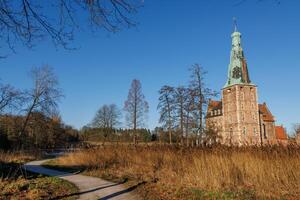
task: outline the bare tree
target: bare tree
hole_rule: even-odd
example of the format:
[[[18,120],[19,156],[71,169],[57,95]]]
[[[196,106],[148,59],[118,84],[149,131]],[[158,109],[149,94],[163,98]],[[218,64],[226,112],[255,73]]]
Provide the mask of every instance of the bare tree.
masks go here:
[[[46,65],[41,67],[35,68],[31,71],[31,76],[34,83],[34,87],[30,90],[25,92],[25,96],[27,103],[25,110],[26,112],[26,116],[22,128],[20,132],[20,136],[23,136],[31,116],[33,112],[38,112],[42,113],[46,116],[50,116],[57,108],[57,104],[59,100],[63,95],[58,87],[58,81],[56,76],[53,71],[49,66]]]
[[[2,46],[6,43],[12,50],[16,40],[31,48],[35,41],[49,36],[55,45],[60,45],[66,48],[69,42],[73,40],[75,31],[80,27],[80,24],[88,24],[93,30],[96,28],[103,28],[107,31],[111,32],[115,32],[125,27],[130,27],[137,24],[131,19],[132,16],[142,4],[143,0],[58,0],[44,1],[22,0],[0,0],[0,46]],[[84,18],[86,18],[86,22],[84,22]]]
[[[180,133],[181,143],[183,145],[184,132],[185,122],[185,112],[187,96],[187,88],[183,87],[184,86],[180,86],[176,88],[175,93],[176,114],[177,121]]]
[[[109,115],[110,126],[111,130],[113,128],[115,128],[121,124],[120,119],[121,115],[121,111],[119,109],[115,104],[111,104],[110,106],[109,104],[109,112],[110,110]]]
[[[165,128],[167,128],[169,136],[169,143],[172,144],[172,132],[174,127],[175,121],[175,100],[174,96],[175,94],[175,90],[173,87],[165,85],[159,91],[160,96],[159,99],[159,103],[157,109],[161,110],[160,111],[160,117],[159,122],[162,123]]]
[[[9,85],[5,85],[0,83],[0,114],[6,109],[15,109],[20,106],[21,101],[21,92],[13,87]]]
[[[97,112],[92,122],[92,126],[94,127],[101,128],[107,128],[112,129],[116,127],[120,122],[119,123],[120,114],[121,114],[119,110],[115,104],[110,104],[112,105],[103,105]]]
[[[203,120],[205,112],[205,106],[207,106],[208,100],[212,97],[217,95],[217,92],[214,91],[207,87],[204,81],[205,76],[207,73],[199,64],[195,64],[191,66],[190,70],[191,74],[191,78],[190,82],[189,87],[192,90],[194,102],[194,109],[196,110],[197,122],[197,127],[199,131],[200,134],[202,134],[204,129],[204,120]]]
[[[186,102],[184,103],[185,121],[185,129],[186,143],[188,147],[189,145],[189,139],[191,131],[191,129],[196,127],[197,121],[197,112],[195,112],[195,98],[194,91],[189,88],[187,88],[186,91],[186,99],[185,97]]]
[[[142,92],[142,87],[140,81],[136,79],[134,79],[131,84],[131,87],[129,91],[127,100],[125,102],[124,109],[127,113],[126,118],[126,120],[129,126],[133,129],[134,133],[134,143],[136,143],[136,129],[141,126],[143,126],[144,120],[148,111],[148,104]]]

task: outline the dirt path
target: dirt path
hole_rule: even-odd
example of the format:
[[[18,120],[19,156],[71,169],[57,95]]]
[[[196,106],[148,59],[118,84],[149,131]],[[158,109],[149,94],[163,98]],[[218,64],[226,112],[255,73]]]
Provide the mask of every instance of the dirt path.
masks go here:
[[[136,187],[131,187],[129,188],[124,185],[120,183],[115,183],[103,180],[103,179],[88,176],[80,175],[76,175],[60,171],[45,168],[40,165],[49,160],[42,160],[40,161],[35,161],[27,163],[23,166],[26,170],[34,172],[51,176],[55,176],[63,179],[73,183],[79,188],[78,194],[72,194],[75,195],[79,195],[79,200],[97,200],[95,199],[104,200],[141,200],[133,191]],[[57,197],[57,199],[64,198],[62,197]]]

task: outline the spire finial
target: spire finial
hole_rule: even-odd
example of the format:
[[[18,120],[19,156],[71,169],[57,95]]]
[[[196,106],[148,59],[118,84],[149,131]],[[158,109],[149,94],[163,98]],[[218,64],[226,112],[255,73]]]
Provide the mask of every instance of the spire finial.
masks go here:
[[[236,17],[233,17],[234,28],[234,32],[237,32],[237,21]]]

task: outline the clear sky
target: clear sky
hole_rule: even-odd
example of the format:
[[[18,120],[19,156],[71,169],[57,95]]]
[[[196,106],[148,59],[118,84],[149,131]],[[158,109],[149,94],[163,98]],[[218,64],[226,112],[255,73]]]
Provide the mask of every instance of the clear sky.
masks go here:
[[[74,51],[69,51],[62,49],[57,49],[48,41],[42,42],[32,50],[17,46],[16,54],[11,54],[8,58],[0,60],[0,76],[3,82],[11,84],[19,88],[28,88],[32,86],[27,72],[34,66],[48,64],[53,67],[60,80],[60,86],[64,92],[65,96],[60,103],[60,109],[63,121],[78,128],[90,122],[98,108],[104,104],[115,103],[122,109],[126,99],[131,80],[135,78],[140,79],[145,95],[150,107],[148,128],[152,128],[158,125],[159,116],[156,109],[158,101],[158,91],[162,85],[167,84],[176,86],[187,84],[189,76],[188,67],[194,63],[199,63],[208,71],[207,80],[209,86],[219,92],[226,80],[231,44],[230,36],[233,30],[232,17],[238,18],[238,28],[242,35],[242,44],[247,60],[252,82],[258,85],[259,101],[266,102],[277,119],[277,123],[290,127],[292,123],[300,122],[300,21],[300,1],[292,0],[281,0],[279,5],[277,0],[246,0],[239,4],[240,0],[192,0],[188,1],[174,0],[145,0],[144,7],[139,12],[135,18],[139,23],[137,28],[122,31],[116,34],[110,34],[103,32],[92,34],[85,29],[76,34],[76,41],[73,45],[80,48]],[[6,53],[9,51],[1,47],[0,51]]]

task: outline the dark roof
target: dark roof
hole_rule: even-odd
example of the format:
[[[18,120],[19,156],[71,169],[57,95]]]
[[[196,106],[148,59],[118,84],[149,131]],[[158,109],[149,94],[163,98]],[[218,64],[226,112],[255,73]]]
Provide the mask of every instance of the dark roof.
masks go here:
[[[264,104],[259,104],[259,111],[261,115],[262,113],[262,120],[268,122],[275,122],[274,116],[272,114],[268,108],[266,104],[267,103],[262,103]]]
[[[222,110],[222,101],[218,101],[210,100],[209,99],[208,110],[215,110],[219,109]]]
[[[206,118],[221,116],[222,114],[222,101],[217,101],[209,100],[207,112]]]

